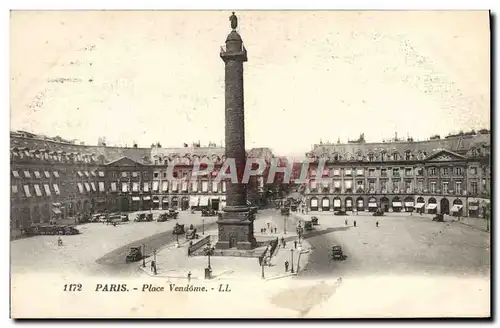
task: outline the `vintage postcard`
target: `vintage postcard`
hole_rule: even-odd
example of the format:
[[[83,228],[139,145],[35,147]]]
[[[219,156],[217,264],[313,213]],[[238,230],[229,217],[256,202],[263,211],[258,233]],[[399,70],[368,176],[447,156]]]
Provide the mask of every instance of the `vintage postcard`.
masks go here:
[[[491,249],[490,12],[480,11],[10,11],[10,192],[11,318],[369,318],[490,317]]]

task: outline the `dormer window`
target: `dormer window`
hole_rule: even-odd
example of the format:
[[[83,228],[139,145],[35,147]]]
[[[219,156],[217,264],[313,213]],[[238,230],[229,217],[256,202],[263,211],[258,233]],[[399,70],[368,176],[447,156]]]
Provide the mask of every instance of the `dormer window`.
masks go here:
[[[386,161],[387,157],[387,156],[386,152],[382,152],[380,155],[381,162],[382,161]]]
[[[397,161],[400,160],[400,157],[399,153],[395,152],[393,155],[393,160]]]
[[[411,153],[412,152],[409,151],[405,152],[405,160],[409,161],[410,159],[411,161]]]
[[[375,157],[373,153],[369,153],[371,154],[368,154],[368,160],[371,162],[375,160]]]

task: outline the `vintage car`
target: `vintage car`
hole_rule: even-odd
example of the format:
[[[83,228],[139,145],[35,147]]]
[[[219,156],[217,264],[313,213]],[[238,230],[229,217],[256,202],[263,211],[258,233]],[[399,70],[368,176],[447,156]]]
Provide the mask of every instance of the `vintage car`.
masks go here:
[[[169,209],[167,213],[168,218],[171,219],[176,219],[174,220],[178,219],[179,212],[173,209]]]
[[[197,239],[199,238],[199,234],[198,236],[197,231],[195,227],[191,224],[189,228],[186,232],[185,235],[186,239]]]
[[[384,211],[381,209],[379,208],[371,215],[376,216],[382,216],[384,215]]]
[[[173,229],[172,233],[175,235],[180,235],[185,234],[185,231],[184,224],[181,225],[177,223],[176,224]]]
[[[164,222],[168,221],[169,217],[168,213],[160,213],[159,218],[158,216],[157,222]]]
[[[432,221],[443,222],[444,222],[444,218],[443,214],[437,214],[437,215],[433,217]]]
[[[131,247],[129,253],[126,257],[126,261],[127,263],[131,262],[135,262],[141,260],[143,257],[140,245],[135,247]]]
[[[332,252],[331,256],[333,260],[343,260],[345,259],[345,255],[343,253],[341,246],[340,246],[337,245],[332,247]]]
[[[343,216],[347,215],[346,211],[344,210],[337,210],[339,211],[335,211],[334,214],[335,215],[339,216]]]
[[[290,214],[290,208],[288,207],[283,207],[285,208],[281,208],[281,215],[285,216],[289,216]]]
[[[76,235],[80,233],[80,231],[76,228],[72,226],[59,226],[58,233],[60,235]]]
[[[137,214],[135,219],[133,220],[136,222],[142,222],[146,221],[146,214],[144,213],[140,213],[138,214]]]
[[[63,225],[64,226],[56,225],[41,225],[39,226],[31,226],[24,230],[24,233],[29,236],[40,235],[75,235],[81,232],[73,226],[69,226]]]
[[[105,222],[106,220],[106,215],[102,213],[97,213],[93,214],[90,220],[90,222]]]
[[[212,209],[203,209],[201,215],[201,216],[206,217],[210,217],[217,216],[218,212]]]

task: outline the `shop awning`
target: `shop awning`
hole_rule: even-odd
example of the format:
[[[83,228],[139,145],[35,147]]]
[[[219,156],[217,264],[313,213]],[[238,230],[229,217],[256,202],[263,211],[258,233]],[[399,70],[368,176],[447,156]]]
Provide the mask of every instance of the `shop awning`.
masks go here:
[[[456,212],[460,211],[463,207],[463,205],[460,205],[456,204],[452,206],[451,211],[452,212]]]
[[[418,209],[423,208],[425,204],[426,203],[416,203],[415,208]]]
[[[199,202],[199,197],[195,196],[191,196],[189,201],[189,205],[192,206],[198,206]]]
[[[153,198],[153,203],[158,203],[161,201],[157,198],[155,198],[154,200]]]
[[[476,211],[480,208],[479,207],[478,205],[469,205],[469,210]]]
[[[149,200],[152,198],[149,196],[144,196],[143,199],[144,200],[148,201]]]
[[[349,199],[345,201],[346,205],[346,207],[352,207],[352,200]]]
[[[221,202],[222,201],[225,201],[226,200],[226,196],[224,195],[220,197]]]
[[[132,201],[140,201],[140,197],[132,197]]]
[[[56,208],[52,208],[52,212],[55,214],[61,214],[61,210],[59,208],[55,207]]]
[[[405,207],[414,207],[414,203],[412,202],[405,202]]]
[[[427,209],[428,209],[432,210],[437,208],[437,204],[429,204],[427,205]]]
[[[392,205],[392,207],[402,207],[402,203],[400,202],[393,202]]]
[[[372,203],[368,203],[368,207],[370,208],[374,208],[378,207],[377,203],[371,202]]]
[[[52,206],[56,207],[60,207],[61,205],[61,203],[52,203]]]
[[[162,203],[168,203],[169,202],[168,198],[163,198],[162,201]]]

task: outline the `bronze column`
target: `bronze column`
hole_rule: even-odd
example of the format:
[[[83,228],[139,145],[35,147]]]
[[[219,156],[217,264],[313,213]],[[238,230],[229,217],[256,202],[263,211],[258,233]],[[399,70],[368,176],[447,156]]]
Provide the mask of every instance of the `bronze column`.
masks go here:
[[[225,151],[226,159],[235,159],[238,183],[227,183],[226,196],[226,205],[222,218],[218,221],[219,239],[216,248],[226,249],[235,247],[239,249],[251,249],[255,244],[253,233],[253,222],[249,216],[250,207],[246,204],[247,198],[247,186],[241,182],[246,162],[244,119],[243,63],[247,61],[247,53],[240,35],[236,32],[237,19],[234,13],[230,18],[232,30],[226,39],[225,46],[221,50],[220,56],[225,64]]]

